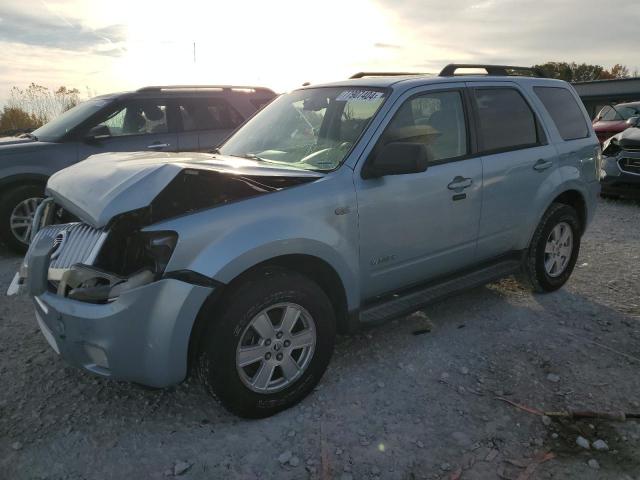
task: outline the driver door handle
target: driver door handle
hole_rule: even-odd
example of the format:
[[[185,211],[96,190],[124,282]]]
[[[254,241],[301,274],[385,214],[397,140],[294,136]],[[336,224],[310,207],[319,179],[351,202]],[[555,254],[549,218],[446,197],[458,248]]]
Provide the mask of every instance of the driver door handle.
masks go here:
[[[458,191],[462,190],[471,186],[473,182],[471,178],[467,178],[460,176],[456,176],[447,186],[448,189]]]
[[[533,165],[533,169],[537,171],[541,171],[545,170],[549,168],[553,165],[553,162],[549,160],[540,159],[536,161],[537,162]]]
[[[171,145],[168,143],[155,143],[153,144],[149,145],[148,144],[147,149],[156,149],[167,148]]]

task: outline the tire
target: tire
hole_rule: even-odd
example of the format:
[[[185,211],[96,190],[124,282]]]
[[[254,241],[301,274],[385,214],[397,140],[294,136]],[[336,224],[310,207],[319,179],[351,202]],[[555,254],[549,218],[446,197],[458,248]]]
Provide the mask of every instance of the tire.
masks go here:
[[[205,322],[199,342],[197,368],[199,376],[211,394],[219,399],[225,408],[236,415],[247,418],[264,418],[291,407],[309,394],[321,378],[327,367],[334,349],[336,325],[335,316],[331,303],[322,289],[310,279],[298,273],[277,267],[269,267],[250,274],[237,285],[231,287],[218,304],[205,304],[197,321]],[[282,338],[276,338],[285,312],[293,312],[289,318],[294,318],[297,310],[298,316],[292,329],[293,334],[285,333]],[[240,353],[255,348],[259,359],[242,367]],[[292,342],[304,343],[301,339],[311,338],[315,332],[315,343],[295,350]],[[258,330],[271,331],[265,322],[264,312],[276,330],[268,334],[258,334]],[[270,373],[260,376],[261,368],[267,373],[274,363],[278,365]],[[300,369],[292,369],[291,358]],[[290,375],[285,378],[285,364]]]
[[[562,287],[569,278],[575,266],[579,253],[582,230],[580,221],[574,208],[565,204],[553,203],[544,214],[534,234],[524,260],[524,273],[536,292],[552,292]],[[557,228],[556,232],[566,232],[566,226],[570,229],[571,238],[558,247],[554,242],[556,234],[552,237],[552,232]],[[546,265],[553,264],[553,256],[555,252],[557,262],[554,268],[549,269]],[[570,245],[571,249],[569,254],[563,256],[562,252],[567,253],[565,245]],[[544,252],[548,245],[552,252]],[[554,253],[553,248],[558,248]]]
[[[40,202],[28,202],[29,199],[38,199],[41,201],[44,197],[44,190],[42,186],[31,184],[27,184],[14,187],[7,191],[0,200],[0,237],[7,247],[17,253],[25,253],[28,247],[28,238],[30,231],[30,227],[18,228],[12,231],[11,220],[12,215],[17,207],[23,202],[28,201],[20,209],[24,211],[18,211],[14,213],[23,213],[25,218],[24,223],[28,223],[29,211],[31,212],[31,219],[34,212],[34,207]],[[24,239],[17,236],[20,232],[24,232]]]

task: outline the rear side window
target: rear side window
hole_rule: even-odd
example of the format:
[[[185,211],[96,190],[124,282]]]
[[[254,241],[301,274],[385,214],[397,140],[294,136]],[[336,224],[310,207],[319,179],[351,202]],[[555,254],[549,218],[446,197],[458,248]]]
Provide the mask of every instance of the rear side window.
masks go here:
[[[574,97],[568,89],[556,87],[534,87],[534,91],[543,104],[553,120],[561,136],[565,141],[571,140],[589,137],[589,131],[583,114]]]
[[[230,130],[235,128],[245,120],[226,100],[217,98],[210,98],[208,99],[191,99],[179,101],[178,109],[181,118],[183,131],[218,130]]]
[[[528,147],[538,144],[538,137],[536,119],[531,109],[520,93],[516,90],[511,88],[484,88],[475,90],[475,99],[478,116],[480,138],[483,152],[504,151]]]

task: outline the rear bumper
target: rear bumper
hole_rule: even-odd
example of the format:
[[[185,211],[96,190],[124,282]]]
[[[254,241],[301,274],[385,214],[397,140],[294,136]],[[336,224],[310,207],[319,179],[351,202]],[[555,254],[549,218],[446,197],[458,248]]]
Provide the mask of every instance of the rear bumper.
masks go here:
[[[68,363],[100,375],[135,382],[154,387],[163,387],[181,382],[187,373],[189,338],[196,317],[203,303],[213,289],[172,279],[164,279],[126,292],[114,301],[106,304],[94,304],[68,299],[47,291],[34,298],[36,316],[44,335],[52,346]]]

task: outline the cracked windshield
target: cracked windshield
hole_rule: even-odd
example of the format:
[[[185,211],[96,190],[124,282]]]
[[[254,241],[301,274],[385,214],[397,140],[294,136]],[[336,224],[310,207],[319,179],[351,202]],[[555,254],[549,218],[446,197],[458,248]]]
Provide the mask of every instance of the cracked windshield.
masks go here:
[[[333,87],[298,90],[280,97],[253,118],[224,144],[219,150],[221,154],[285,164],[299,168],[324,171],[332,170],[339,166],[345,158],[386,98],[385,90],[367,87],[355,88]]]

